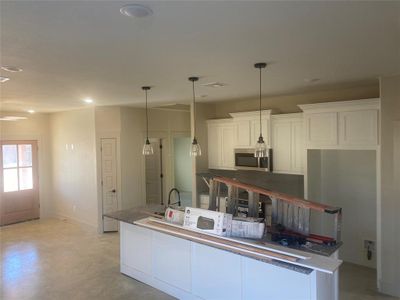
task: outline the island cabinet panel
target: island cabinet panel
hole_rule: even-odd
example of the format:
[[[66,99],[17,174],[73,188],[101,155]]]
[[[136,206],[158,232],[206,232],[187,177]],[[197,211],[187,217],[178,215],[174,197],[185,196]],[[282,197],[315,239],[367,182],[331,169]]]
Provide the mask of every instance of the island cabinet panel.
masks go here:
[[[153,232],[153,257],[154,263],[153,265],[154,277],[166,283],[189,292],[191,291],[191,270],[190,266],[191,262],[191,245],[190,241],[180,239],[164,234],[156,232]],[[178,273],[175,269],[179,269]]]
[[[192,272],[193,294],[203,299],[217,300],[218,299],[228,299],[233,300],[238,299],[242,299],[241,280],[241,256],[233,254],[229,252],[221,250],[195,243],[192,243]]]
[[[120,222],[121,230],[121,258],[121,264],[128,267],[141,272],[147,275],[152,275],[152,260],[151,255],[149,255],[152,251],[152,236],[147,229],[146,229]]]
[[[268,300],[275,300],[279,299],[292,300],[305,300],[314,299],[311,294],[311,292],[312,276],[297,272],[288,272],[285,268],[281,268],[270,264],[261,264],[256,260],[244,257],[242,258],[243,274],[243,300],[263,299]],[[286,284],[286,288],[282,287]]]

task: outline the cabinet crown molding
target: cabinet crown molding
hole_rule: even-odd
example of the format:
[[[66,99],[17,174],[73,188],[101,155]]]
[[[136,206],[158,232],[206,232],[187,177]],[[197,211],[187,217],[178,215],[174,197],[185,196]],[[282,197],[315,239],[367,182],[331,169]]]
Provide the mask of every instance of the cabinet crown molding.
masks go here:
[[[362,110],[366,110],[373,109],[380,110],[380,98],[372,98],[370,99],[353,100],[345,101],[341,101],[329,102],[310,104],[303,104],[297,106],[306,113],[310,113],[333,112],[347,111]]]
[[[247,119],[257,117],[259,116],[259,111],[250,111],[248,112],[241,112],[229,113],[230,116],[235,119]],[[262,110],[262,117],[270,117],[272,110]]]

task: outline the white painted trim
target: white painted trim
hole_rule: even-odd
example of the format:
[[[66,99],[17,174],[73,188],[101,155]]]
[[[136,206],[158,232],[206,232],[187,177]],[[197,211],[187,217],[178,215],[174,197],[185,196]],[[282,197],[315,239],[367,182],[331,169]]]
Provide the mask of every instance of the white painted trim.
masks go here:
[[[230,116],[235,119],[252,119],[255,117],[259,117],[259,111],[249,111],[247,112],[243,112],[229,113]],[[266,117],[269,118],[272,112],[272,110],[262,110],[261,113],[262,113],[262,117]]]
[[[64,219],[68,221],[69,222],[80,225],[88,226],[94,229],[94,230],[98,231],[98,224],[94,224],[84,221],[78,219],[70,216],[58,213],[54,213],[53,216],[58,219],[62,220]]]
[[[361,110],[380,109],[380,98],[372,98],[370,99],[353,100],[347,101],[343,101],[329,102],[309,104],[301,104],[297,106],[306,113],[336,112],[347,111]]]
[[[271,119],[272,121],[287,120],[303,120],[303,113],[290,113],[286,114],[279,114],[271,115]]]

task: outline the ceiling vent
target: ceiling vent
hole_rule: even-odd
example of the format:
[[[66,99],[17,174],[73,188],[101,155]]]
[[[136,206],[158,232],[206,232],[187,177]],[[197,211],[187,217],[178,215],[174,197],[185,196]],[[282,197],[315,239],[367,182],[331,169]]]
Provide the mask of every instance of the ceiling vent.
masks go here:
[[[202,86],[214,88],[218,88],[226,86],[226,84],[225,83],[217,82],[211,82],[209,83],[201,84]]]

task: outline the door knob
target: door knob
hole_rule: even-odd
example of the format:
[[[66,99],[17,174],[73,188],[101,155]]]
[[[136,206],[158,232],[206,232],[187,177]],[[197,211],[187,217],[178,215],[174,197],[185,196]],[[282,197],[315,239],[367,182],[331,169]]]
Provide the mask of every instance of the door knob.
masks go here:
[[[116,193],[116,190],[114,189],[109,192]]]

